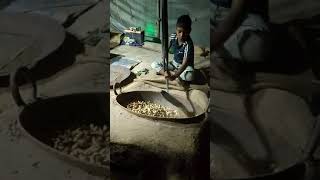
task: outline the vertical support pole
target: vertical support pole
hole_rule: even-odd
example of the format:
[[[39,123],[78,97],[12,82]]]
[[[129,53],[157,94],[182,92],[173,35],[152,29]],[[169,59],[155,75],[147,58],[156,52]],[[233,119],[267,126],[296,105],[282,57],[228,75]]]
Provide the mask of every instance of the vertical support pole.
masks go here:
[[[157,37],[160,41],[161,35],[161,13],[162,15],[161,10],[161,0],[157,0],[157,24],[156,22],[157,26]]]
[[[162,31],[162,53],[163,57],[164,71],[168,71],[168,40],[169,42],[168,33],[168,21],[167,0],[161,0],[161,13]],[[169,88],[169,84],[168,79],[166,81],[167,89],[167,93]]]

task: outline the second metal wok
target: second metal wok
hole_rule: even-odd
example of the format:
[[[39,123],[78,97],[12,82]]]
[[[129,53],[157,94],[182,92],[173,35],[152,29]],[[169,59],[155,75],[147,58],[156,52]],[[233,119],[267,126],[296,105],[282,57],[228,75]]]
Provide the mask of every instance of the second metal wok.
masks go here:
[[[193,123],[202,121],[206,115],[208,107],[208,99],[204,93],[199,91],[200,92],[194,93],[186,92],[187,96],[185,97],[171,93],[168,93],[164,91],[159,92],[153,91],[134,91],[118,94],[116,90],[116,85],[119,83],[115,83],[114,92],[117,95],[116,100],[118,104],[126,110],[138,116],[150,119],[156,120],[160,120],[176,122],[183,123]],[[177,110],[178,114],[176,117],[160,117],[150,116],[133,112],[127,108],[128,104],[137,101],[149,101],[153,103],[167,107],[174,110]]]
[[[11,82],[12,94],[16,104],[20,107],[20,112],[18,122],[18,124],[24,135],[32,142],[39,147],[55,156],[55,157],[72,165],[80,168],[94,175],[101,176],[109,176],[109,165],[102,165],[94,164],[88,161],[81,160],[65,153],[59,151],[53,148],[53,138],[57,137],[61,131],[63,131],[67,129],[78,128],[84,125],[94,124],[95,126],[102,127],[106,124],[109,129],[109,113],[108,115],[109,108],[107,100],[109,98],[107,93],[86,93],[66,95],[44,99],[39,99],[36,95],[36,86],[34,81],[33,84],[33,102],[27,104],[22,100],[17,83],[16,82],[18,75],[28,74],[28,68],[19,68],[11,77]],[[29,80],[30,76],[26,76]],[[109,139],[109,136],[105,138]]]

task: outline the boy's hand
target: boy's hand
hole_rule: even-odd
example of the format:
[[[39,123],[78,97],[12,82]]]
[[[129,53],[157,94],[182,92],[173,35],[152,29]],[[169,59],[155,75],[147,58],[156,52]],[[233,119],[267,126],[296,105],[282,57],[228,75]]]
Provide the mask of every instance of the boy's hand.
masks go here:
[[[176,74],[174,74],[170,76],[169,79],[170,80],[172,81],[176,79],[177,78]]]
[[[170,72],[165,72],[165,78],[171,80],[172,81],[176,79],[177,77],[177,75],[173,72],[172,72],[168,71]]]
[[[170,77],[171,73],[170,75],[170,72],[166,71],[165,70],[164,75],[166,79]]]

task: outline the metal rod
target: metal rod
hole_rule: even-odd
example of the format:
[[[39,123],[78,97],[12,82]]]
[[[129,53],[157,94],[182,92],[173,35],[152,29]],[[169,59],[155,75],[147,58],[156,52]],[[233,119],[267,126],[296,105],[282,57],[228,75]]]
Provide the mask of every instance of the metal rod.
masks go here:
[[[161,0],[157,0],[157,28],[158,26],[157,33],[157,37],[160,41],[161,35],[160,35],[161,33]]]
[[[162,51],[163,59],[164,71],[167,72],[168,72],[168,37],[168,17],[167,4],[167,0],[161,0],[161,7],[162,11],[161,15],[162,29]],[[169,87],[169,83],[167,78],[166,83],[167,91],[168,93]]]

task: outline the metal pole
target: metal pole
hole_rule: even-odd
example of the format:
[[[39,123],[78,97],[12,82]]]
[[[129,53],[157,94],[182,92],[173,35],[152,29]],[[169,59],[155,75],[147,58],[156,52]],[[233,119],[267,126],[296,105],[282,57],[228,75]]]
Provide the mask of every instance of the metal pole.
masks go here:
[[[157,38],[160,39],[161,37],[161,15],[162,14],[161,11],[161,0],[157,0],[157,21],[156,23],[158,28],[157,31]]]
[[[167,0],[161,0],[161,7],[162,11],[161,15],[162,29],[162,49],[163,59],[164,69],[165,73],[166,71],[168,72],[168,37],[168,17],[167,4]],[[168,79],[166,81],[167,91],[168,93],[169,88],[169,84]]]

